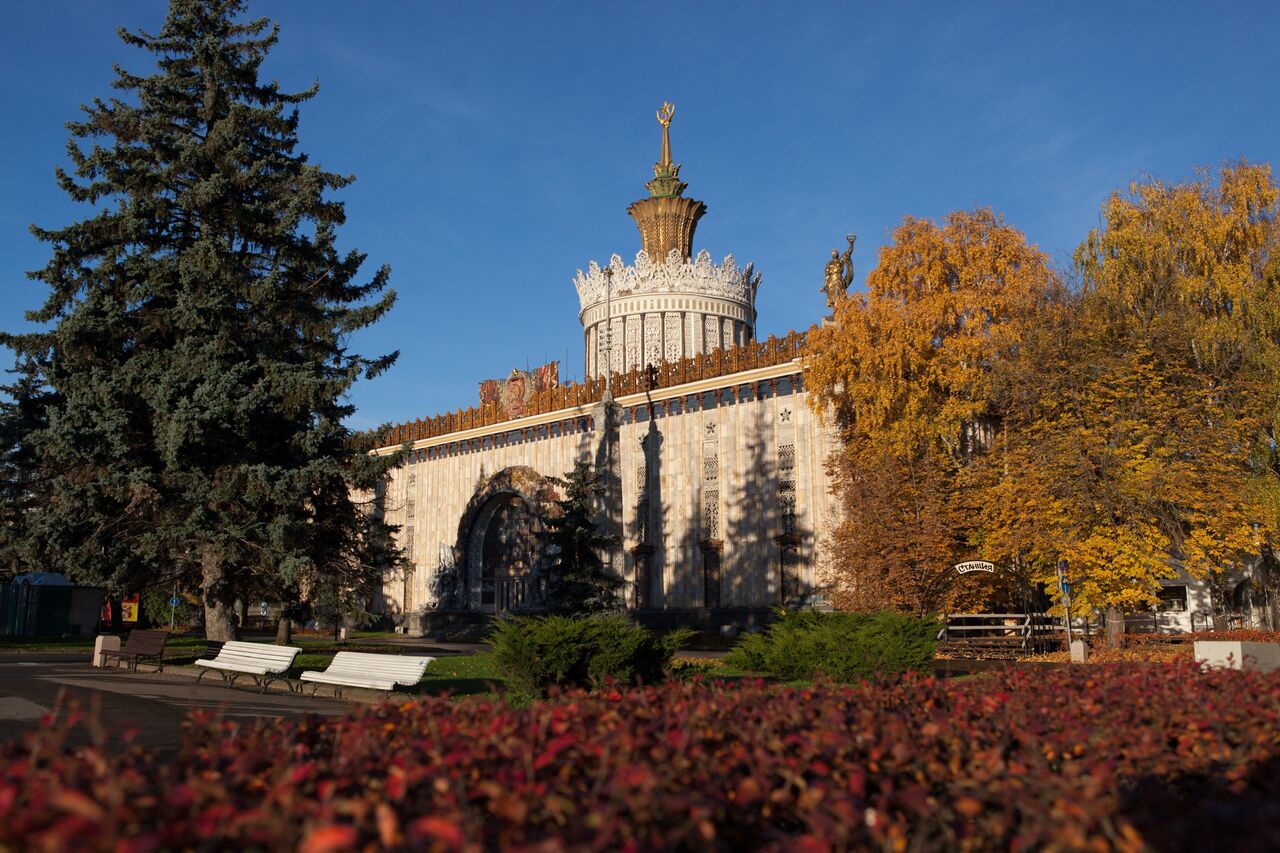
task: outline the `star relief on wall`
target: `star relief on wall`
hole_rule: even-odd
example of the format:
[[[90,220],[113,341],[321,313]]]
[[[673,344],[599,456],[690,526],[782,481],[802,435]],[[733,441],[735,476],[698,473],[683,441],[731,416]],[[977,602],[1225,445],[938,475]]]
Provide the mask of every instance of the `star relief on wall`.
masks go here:
[[[792,412],[789,408],[785,408],[780,411],[779,416],[780,420],[785,423],[790,421]]]

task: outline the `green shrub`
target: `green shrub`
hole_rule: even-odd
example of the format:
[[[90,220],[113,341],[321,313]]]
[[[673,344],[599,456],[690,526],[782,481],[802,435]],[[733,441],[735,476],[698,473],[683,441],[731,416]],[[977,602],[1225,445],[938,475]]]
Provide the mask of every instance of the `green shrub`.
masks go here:
[[[745,636],[729,654],[725,663],[731,667],[785,679],[798,679],[825,676],[841,682],[852,682],[879,676],[929,671],[934,655],[939,624],[932,619],[919,619],[891,612],[861,613],[834,613],[814,611],[786,611],[764,633]]]
[[[149,626],[167,628],[172,624],[178,631],[198,621],[203,614],[186,596],[180,596],[178,605],[172,608],[168,601],[176,594],[173,588],[167,585],[153,585],[140,593],[140,604],[143,616]]]
[[[550,686],[585,687],[611,678],[625,684],[654,683],[662,680],[674,654],[690,634],[686,630],[659,635],[632,624],[623,615],[601,616],[554,616],[497,619],[490,639],[497,665],[513,689],[530,694],[543,694]]]

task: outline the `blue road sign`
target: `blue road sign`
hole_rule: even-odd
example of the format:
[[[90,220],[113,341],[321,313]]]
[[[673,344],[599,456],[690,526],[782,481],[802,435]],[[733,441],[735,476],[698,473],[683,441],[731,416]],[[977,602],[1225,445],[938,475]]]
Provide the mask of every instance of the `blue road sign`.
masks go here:
[[[171,607],[176,607],[180,603],[178,597],[174,595],[169,601]]]

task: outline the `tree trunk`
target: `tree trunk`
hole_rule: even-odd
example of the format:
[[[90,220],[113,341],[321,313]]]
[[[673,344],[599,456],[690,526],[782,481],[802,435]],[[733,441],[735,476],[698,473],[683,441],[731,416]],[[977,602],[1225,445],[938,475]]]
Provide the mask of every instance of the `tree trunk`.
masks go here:
[[[289,645],[291,641],[292,620],[287,615],[283,611],[278,619],[276,645]]]
[[[1106,611],[1105,621],[1106,627],[1106,641],[1109,648],[1117,649],[1122,645],[1125,628],[1124,614],[1116,607],[1109,607]]]
[[[213,545],[207,545],[203,553],[201,562],[202,574],[202,596],[204,604],[206,639],[225,642],[238,639],[235,621],[233,617],[235,596],[227,576],[221,553]]]

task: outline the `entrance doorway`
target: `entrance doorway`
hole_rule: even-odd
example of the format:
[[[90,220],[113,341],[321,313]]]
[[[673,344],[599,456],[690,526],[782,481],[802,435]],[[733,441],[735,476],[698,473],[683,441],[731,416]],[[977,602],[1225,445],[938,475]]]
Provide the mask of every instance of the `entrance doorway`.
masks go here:
[[[502,494],[494,497],[479,515],[475,537],[480,543],[480,604],[482,612],[501,613],[528,607],[538,601],[534,570],[540,550],[540,535],[542,526],[523,498],[514,494]]]

